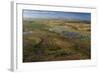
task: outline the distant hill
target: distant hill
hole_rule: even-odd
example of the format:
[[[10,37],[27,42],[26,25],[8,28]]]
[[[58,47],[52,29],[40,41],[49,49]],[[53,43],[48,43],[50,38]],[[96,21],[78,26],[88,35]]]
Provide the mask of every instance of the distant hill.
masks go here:
[[[57,19],[45,18],[23,18],[24,21],[42,21],[40,20],[44,21],[48,20],[46,21],[57,21],[55,22],[63,21],[69,23],[82,23],[91,24],[91,21],[85,20],[78,20],[66,19]]]

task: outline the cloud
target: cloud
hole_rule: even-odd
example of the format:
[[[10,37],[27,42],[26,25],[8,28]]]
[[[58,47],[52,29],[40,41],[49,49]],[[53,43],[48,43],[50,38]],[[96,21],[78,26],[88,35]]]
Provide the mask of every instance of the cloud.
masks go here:
[[[36,10],[23,10],[23,17],[26,18],[57,18],[62,19],[60,18],[65,19],[70,19],[83,20],[89,20],[90,22],[91,18],[91,14],[89,13],[84,13],[72,12],[68,12],[54,11],[50,11]]]

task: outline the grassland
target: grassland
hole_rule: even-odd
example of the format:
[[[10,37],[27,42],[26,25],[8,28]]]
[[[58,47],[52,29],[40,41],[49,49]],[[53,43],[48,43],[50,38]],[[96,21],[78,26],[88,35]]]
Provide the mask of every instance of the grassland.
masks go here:
[[[90,23],[86,21],[67,20],[55,19],[35,19],[31,20],[23,20],[23,62],[34,62],[49,61],[53,61],[70,60],[82,60],[91,59],[91,43],[90,45],[91,40],[89,39],[91,39],[90,35],[91,35]]]

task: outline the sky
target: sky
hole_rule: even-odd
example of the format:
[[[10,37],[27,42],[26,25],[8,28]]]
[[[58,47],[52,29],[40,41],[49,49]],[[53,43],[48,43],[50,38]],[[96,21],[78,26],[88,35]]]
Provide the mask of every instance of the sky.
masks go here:
[[[84,13],[72,12],[68,12],[54,11],[46,11],[40,10],[42,11],[36,10],[23,10],[23,17],[26,18],[35,18],[33,19],[37,18],[41,18],[52,19],[66,19],[79,20],[84,20],[91,21],[91,13]]]

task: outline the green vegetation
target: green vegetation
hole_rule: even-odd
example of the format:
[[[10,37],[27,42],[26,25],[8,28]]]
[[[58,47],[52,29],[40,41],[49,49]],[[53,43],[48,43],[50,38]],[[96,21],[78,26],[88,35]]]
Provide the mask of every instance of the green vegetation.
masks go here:
[[[35,20],[35,19],[30,21],[28,20],[23,20],[23,62],[33,62],[46,61],[50,61],[67,60],[79,60],[83,59],[83,60],[92,58],[91,57],[91,43],[90,45],[91,39],[90,37],[91,33],[90,24],[89,22],[77,21],[72,21],[56,19],[39,19]]]

